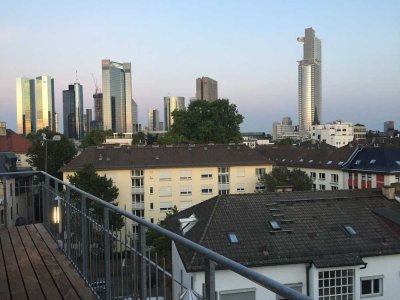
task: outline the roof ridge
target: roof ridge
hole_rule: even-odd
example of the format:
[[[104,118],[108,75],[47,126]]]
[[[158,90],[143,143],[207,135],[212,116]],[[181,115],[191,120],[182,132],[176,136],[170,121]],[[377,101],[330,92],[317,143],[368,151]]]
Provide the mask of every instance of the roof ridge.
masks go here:
[[[217,206],[218,206],[221,195],[218,195],[216,199],[216,202],[213,208],[209,218],[202,235],[201,236],[197,243],[200,245],[206,235],[211,224],[211,221],[215,213]],[[199,253],[195,252],[190,261],[189,266],[188,264],[188,269],[190,269],[195,261],[196,257],[198,254]]]

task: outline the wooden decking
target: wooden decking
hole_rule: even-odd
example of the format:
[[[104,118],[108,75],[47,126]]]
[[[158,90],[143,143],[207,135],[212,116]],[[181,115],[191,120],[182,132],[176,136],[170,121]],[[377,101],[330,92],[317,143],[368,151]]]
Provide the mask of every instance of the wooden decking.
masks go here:
[[[91,291],[86,285],[65,255],[57,246],[56,242],[52,239],[42,224],[36,224],[34,225],[22,226],[13,228],[8,230],[0,230],[0,299],[16,299],[18,300],[29,299],[96,299]]]

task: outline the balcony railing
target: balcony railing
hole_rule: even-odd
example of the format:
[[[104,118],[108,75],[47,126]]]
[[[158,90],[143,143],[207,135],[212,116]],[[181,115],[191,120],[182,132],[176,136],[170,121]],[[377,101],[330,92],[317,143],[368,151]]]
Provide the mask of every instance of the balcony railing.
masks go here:
[[[132,202],[132,210],[143,210],[145,209],[145,205],[144,202]]]
[[[144,192],[144,187],[132,187],[132,194],[143,194]]]
[[[228,183],[219,183],[218,188],[220,190],[229,190],[230,188],[230,184]]]
[[[100,299],[171,299],[172,295],[171,288],[173,282],[177,283],[185,290],[191,288],[180,283],[178,278],[174,278],[165,259],[159,257],[152,247],[146,246],[146,232],[150,230],[171,240],[197,253],[205,258],[205,287],[203,297],[210,300],[215,300],[215,269],[216,263],[234,272],[287,299],[312,299],[280,283],[215,252],[153,223],[147,221],[133,214],[43,172],[31,172],[33,180],[31,196],[39,208],[33,212],[40,214],[27,217],[41,221],[76,268],[86,282]],[[21,175],[22,171],[13,173],[0,173],[0,177],[5,180],[7,176]],[[122,218],[124,226],[120,229],[115,226],[117,217]],[[138,227],[131,226],[138,223]]]

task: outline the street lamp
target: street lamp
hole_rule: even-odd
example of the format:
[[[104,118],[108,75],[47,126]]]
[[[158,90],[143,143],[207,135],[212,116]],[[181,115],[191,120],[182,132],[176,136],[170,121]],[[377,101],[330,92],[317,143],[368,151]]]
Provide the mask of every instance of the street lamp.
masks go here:
[[[57,142],[61,141],[61,136],[59,135],[54,135],[52,139],[50,140],[46,139],[46,135],[47,134],[43,133],[42,134],[43,143],[45,144],[45,171],[47,174],[47,163],[48,159],[47,154],[47,142]]]

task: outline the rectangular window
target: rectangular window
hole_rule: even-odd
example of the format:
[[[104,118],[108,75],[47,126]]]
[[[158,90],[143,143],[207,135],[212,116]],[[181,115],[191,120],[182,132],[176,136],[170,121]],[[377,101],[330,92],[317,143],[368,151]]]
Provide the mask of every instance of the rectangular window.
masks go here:
[[[255,175],[258,176],[263,176],[266,172],[266,168],[255,168]]]
[[[331,174],[331,182],[334,183],[338,183],[338,174]]]
[[[258,181],[255,185],[255,191],[257,192],[264,191],[265,189],[265,185],[259,182]]]
[[[245,192],[245,183],[237,183],[237,192]]]
[[[188,186],[180,186],[180,195],[184,196],[191,195],[192,195],[192,186],[190,185],[186,185]]]
[[[172,202],[160,202],[160,211],[168,211],[172,209]]]
[[[319,186],[319,190],[325,190],[326,189],[325,186],[326,185],[320,184]]]
[[[138,169],[133,170],[131,172],[131,176],[134,177],[143,177],[144,173],[144,170]]]
[[[137,187],[135,188],[142,187],[143,187],[143,178],[133,178],[131,179],[132,183],[132,187]]]
[[[316,190],[316,184],[312,184],[312,190]]]
[[[354,269],[345,269],[343,270],[339,270],[323,271],[318,273],[318,291],[319,299],[353,299],[354,293]]]
[[[201,188],[201,194],[211,194],[213,193],[212,188],[212,186],[210,185],[202,185]]]
[[[310,172],[310,176],[312,180],[315,180],[316,178],[316,172]]]
[[[180,173],[180,180],[191,180],[192,178],[192,171],[190,170],[181,170]]]
[[[218,169],[218,173],[221,174],[228,174],[229,172],[229,167],[221,167],[219,168]]]
[[[0,211],[0,224],[4,224],[4,211],[2,208]]]
[[[150,210],[153,210],[154,208],[154,203],[150,203]]]
[[[338,186],[331,186],[331,190],[338,190],[339,189]]]
[[[201,178],[202,179],[211,179],[212,177],[212,170],[210,169],[204,169],[203,171],[202,169]]]
[[[319,180],[325,180],[325,173],[319,173]]]
[[[298,283],[285,284],[285,286],[289,287],[301,293],[302,293],[302,291],[303,283],[300,282]],[[279,300],[285,300],[288,298],[285,298],[282,296],[277,295],[276,299]]]
[[[165,197],[172,196],[172,187],[170,186],[163,186],[159,188],[159,196],[161,197]]]
[[[362,174],[362,176],[361,180],[364,181],[366,180],[366,174]]]
[[[361,280],[361,288],[360,286],[361,292],[361,297],[382,296],[383,294],[383,276],[371,276],[369,277],[363,277],[359,280]]]
[[[154,188],[152,187],[149,188],[149,193],[152,195],[154,192]]]
[[[237,177],[245,177],[245,168],[238,168],[237,171]]]
[[[159,174],[159,180],[162,181],[167,181],[171,180],[171,171],[160,171]]]

